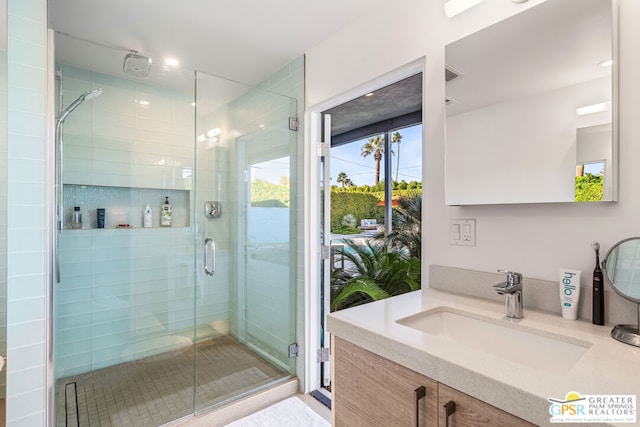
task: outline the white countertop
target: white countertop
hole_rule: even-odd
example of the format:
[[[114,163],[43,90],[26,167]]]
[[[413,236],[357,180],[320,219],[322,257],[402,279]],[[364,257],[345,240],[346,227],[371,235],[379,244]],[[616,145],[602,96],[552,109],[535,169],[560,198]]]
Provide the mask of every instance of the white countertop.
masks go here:
[[[640,349],[617,341],[610,337],[612,326],[597,326],[586,322],[566,320],[559,315],[525,309],[524,319],[514,322],[516,326],[544,331],[569,342],[580,340],[593,344],[568,372],[559,374],[533,368],[472,349],[459,343],[395,323],[398,319],[439,307],[448,307],[509,324],[509,320],[503,319],[505,311],[504,304],[431,289],[418,291],[330,314],[328,318],[328,329],[332,334],[454,388],[538,425],[550,425],[549,398],[562,399],[572,390],[582,395],[640,395]],[[636,420],[640,426],[640,414]]]

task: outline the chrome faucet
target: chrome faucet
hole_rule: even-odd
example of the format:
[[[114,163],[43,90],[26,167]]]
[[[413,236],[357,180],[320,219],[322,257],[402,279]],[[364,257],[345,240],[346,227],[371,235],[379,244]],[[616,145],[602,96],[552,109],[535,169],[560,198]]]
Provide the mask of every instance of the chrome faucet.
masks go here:
[[[506,275],[506,281],[495,285],[494,288],[498,294],[506,296],[505,303],[506,313],[505,317],[509,318],[518,319],[523,318],[523,308],[522,285],[522,274],[505,270],[498,270],[498,272]]]

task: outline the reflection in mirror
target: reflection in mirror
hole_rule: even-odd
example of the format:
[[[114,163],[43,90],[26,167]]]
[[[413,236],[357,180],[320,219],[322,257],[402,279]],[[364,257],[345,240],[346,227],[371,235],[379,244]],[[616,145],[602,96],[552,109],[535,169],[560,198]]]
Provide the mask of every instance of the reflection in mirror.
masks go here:
[[[445,187],[447,205],[590,201],[599,200],[616,201],[616,169],[615,126],[612,97],[613,75],[612,0],[549,0],[446,46],[447,81]]]
[[[612,332],[612,336],[616,339],[625,343],[640,347],[640,336],[639,332],[640,318],[640,237],[635,237],[620,241],[610,249],[602,263],[605,276],[615,291],[624,298],[637,303],[638,313],[638,324],[634,325],[617,325]]]
[[[578,128],[576,138],[576,201],[593,201],[612,200],[612,174],[611,167],[613,154],[611,140],[612,130],[611,123]]]

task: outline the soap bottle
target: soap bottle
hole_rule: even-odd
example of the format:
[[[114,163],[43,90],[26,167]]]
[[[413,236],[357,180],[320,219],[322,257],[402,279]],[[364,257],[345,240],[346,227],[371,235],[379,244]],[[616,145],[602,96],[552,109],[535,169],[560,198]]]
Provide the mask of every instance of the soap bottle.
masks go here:
[[[152,226],[152,211],[149,204],[147,204],[144,210],[144,216],[143,227],[147,228],[151,228]]]
[[[80,207],[76,205],[72,214],[71,225],[72,229],[81,229],[82,227],[82,215],[80,211]]]
[[[172,207],[169,203],[168,198],[168,196],[165,197],[165,202],[162,204],[161,209],[161,226],[164,227],[169,227],[171,226],[172,218]]]

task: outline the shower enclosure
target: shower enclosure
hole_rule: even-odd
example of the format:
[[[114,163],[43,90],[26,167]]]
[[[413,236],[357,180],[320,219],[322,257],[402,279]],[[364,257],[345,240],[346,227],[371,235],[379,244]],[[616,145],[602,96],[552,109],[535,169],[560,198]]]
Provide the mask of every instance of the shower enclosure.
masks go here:
[[[200,72],[195,74],[195,88],[186,91],[175,85],[156,84],[144,79],[106,73],[88,66],[68,65],[58,56],[59,115],[68,107],[64,101],[102,88],[101,97],[86,100],[67,114],[60,132],[62,146],[58,187],[61,229],[58,235],[59,283],[53,282],[53,363],[55,420],[57,425],[115,425],[155,426],[221,405],[295,376],[296,306],[296,243],[295,198],[297,133],[290,129],[290,118],[297,114],[297,100],[262,88],[247,86]],[[160,209],[166,195],[173,206],[171,227],[160,227]],[[153,227],[143,227],[143,210],[148,203],[152,209]],[[82,229],[72,228],[71,219],[76,206],[82,214]],[[105,209],[104,228],[98,228],[97,209]]]

